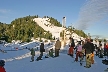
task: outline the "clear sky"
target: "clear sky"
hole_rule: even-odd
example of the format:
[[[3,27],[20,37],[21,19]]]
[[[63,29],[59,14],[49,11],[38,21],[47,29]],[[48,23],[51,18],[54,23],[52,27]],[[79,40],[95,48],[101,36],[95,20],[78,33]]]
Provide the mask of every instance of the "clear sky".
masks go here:
[[[62,22],[62,17],[65,16],[66,16],[66,25],[68,26],[72,24],[75,26],[76,22],[80,22],[79,24],[82,22],[80,21],[85,21],[80,19],[85,19],[87,18],[82,18],[83,14],[85,13],[80,10],[88,9],[87,8],[89,7],[84,7],[84,3],[85,4],[87,0],[0,0],[0,22],[7,23],[12,23],[10,22],[16,18],[23,17],[30,15],[39,15],[41,17],[45,16],[49,16],[53,17],[59,21]],[[85,29],[83,30],[87,33],[90,33],[92,35],[100,35],[102,37],[106,37],[108,36],[107,31],[108,31],[107,26],[108,28],[108,17],[107,20],[105,20],[106,18],[104,19],[105,21],[99,20],[96,24],[88,25],[87,29]],[[85,12],[88,13],[90,12]],[[80,18],[78,17],[81,16]],[[83,7],[85,8],[82,8]],[[86,15],[87,17],[87,14]]]

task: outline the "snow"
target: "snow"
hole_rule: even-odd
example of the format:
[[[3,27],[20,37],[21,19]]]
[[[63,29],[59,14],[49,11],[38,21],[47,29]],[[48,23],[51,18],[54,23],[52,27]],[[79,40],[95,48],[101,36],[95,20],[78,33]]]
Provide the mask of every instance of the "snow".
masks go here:
[[[59,38],[58,37],[60,38],[60,32],[62,31],[62,27],[58,27],[53,25],[49,22],[47,22],[51,19],[47,18],[34,18],[33,21],[34,21],[41,27],[45,30],[50,32],[51,33],[52,33],[53,38],[55,35],[55,38]]]
[[[95,64],[92,65],[91,68],[86,68],[84,67],[85,63],[85,59],[84,58],[83,65],[84,66],[80,66],[80,63],[78,62],[74,62],[74,58],[71,57],[67,55],[68,45],[63,49],[60,52],[60,56],[55,58],[44,58],[44,56],[49,52],[47,51],[51,48],[54,48],[54,44],[53,42],[51,46],[46,45],[48,44],[46,42],[45,45],[46,52],[44,52],[43,60],[38,61],[30,62],[31,58],[30,51],[27,49],[22,49],[23,47],[36,48],[34,47],[39,45],[37,44],[36,46],[36,43],[40,43],[38,42],[29,42],[31,43],[27,43],[22,45],[23,44],[18,44],[18,47],[23,50],[9,51],[6,52],[8,53],[4,53],[0,52],[0,59],[2,59],[6,61],[6,63],[5,68],[7,72],[103,72],[107,67],[106,65],[102,64],[102,60],[105,58],[97,58],[99,57],[95,56]],[[8,47],[4,47],[4,50],[11,50],[11,47],[15,47],[13,46],[17,44],[14,44],[9,47],[7,46]],[[38,54],[40,54],[38,49],[37,51],[36,49],[35,54],[36,52],[35,59],[40,55]],[[0,44],[0,49],[3,49],[3,46],[4,45]]]
[[[70,37],[70,33],[70,32],[66,30],[66,28],[59,27],[55,26],[49,22],[51,20],[48,18],[34,18],[33,21],[34,21],[41,27],[45,30],[50,32],[51,34],[52,32],[52,37],[59,38],[60,38],[60,32],[61,34],[62,30],[65,30],[66,34],[66,37],[69,38]],[[77,40],[79,40],[81,37],[81,40],[84,40],[84,38],[79,36],[75,33],[74,32],[71,36],[72,37]]]

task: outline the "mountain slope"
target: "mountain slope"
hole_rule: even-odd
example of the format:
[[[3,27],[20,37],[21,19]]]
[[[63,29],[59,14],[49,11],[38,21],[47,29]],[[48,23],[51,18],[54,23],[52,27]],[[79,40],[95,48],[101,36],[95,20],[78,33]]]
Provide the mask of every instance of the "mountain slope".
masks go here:
[[[56,38],[60,37],[60,32],[62,32],[62,27],[59,27],[55,26],[49,22],[51,20],[48,18],[34,18],[33,21],[34,21],[41,27],[45,30],[50,32],[51,33],[52,33],[53,38],[55,35]]]

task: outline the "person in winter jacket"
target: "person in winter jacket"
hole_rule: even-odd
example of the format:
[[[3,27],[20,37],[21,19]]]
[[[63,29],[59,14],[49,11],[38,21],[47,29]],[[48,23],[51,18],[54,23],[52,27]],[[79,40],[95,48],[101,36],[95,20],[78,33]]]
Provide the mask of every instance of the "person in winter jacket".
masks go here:
[[[31,62],[34,61],[35,51],[33,48],[31,50],[30,48],[31,54]]]
[[[74,39],[70,37],[69,40],[70,38],[70,43],[69,47],[68,54],[69,55],[73,57],[73,51],[75,46]]]
[[[43,56],[43,52],[45,52],[44,45],[43,41],[40,46],[40,56]]]
[[[59,51],[61,47],[61,43],[59,39],[58,39],[55,44],[55,57],[58,57],[59,55]]]
[[[36,59],[37,61],[42,60],[43,52],[45,52],[44,45],[43,41],[42,43],[41,41],[40,50],[40,56],[36,58],[38,59]]]
[[[80,57],[81,59],[82,55],[82,48],[81,41],[78,42],[78,43],[76,55],[75,61],[78,61],[78,57]]]
[[[93,43],[93,39],[90,40],[90,41],[92,53],[91,56],[91,63],[94,64],[94,55],[95,47]]]
[[[99,50],[99,42],[96,38],[94,43],[95,45],[96,56],[98,56]]]
[[[104,56],[108,55],[107,54],[106,42],[105,44],[104,42]]]
[[[50,49],[49,54],[50,57],[54,57],[53,53],[53,49],[54,48]]]
[[[103,50],[101,41],[99,41],[99,56],[98,54],[99,58],[103,58]]]
[[[90,68],[91,66],[91,58],[92,50],[90,42],[90,39],[87,39],[85,44],[84,47],[86,51],[86,66],[83,67]]]
[[[5,61],[4,60],[0,60],[0,72],[6,72],[5,67],[4,69]]]
[[[45,58],[54,57],[53,53],[53,49],[54,48],[50,49],[48,53],[45,57]]]
[[[106,53],[108,59],[108,41],[105,46],[106,50]]]

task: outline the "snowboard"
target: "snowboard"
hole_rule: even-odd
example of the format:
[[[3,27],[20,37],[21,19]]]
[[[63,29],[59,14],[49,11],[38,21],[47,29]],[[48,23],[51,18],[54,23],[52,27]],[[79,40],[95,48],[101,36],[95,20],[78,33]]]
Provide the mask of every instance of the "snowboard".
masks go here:
[[[108,72],[108,68],[104,70],[104,72]]]
[[[5,53],[7,53],[7,51],[3,50],[0,49],[0,52]]]

